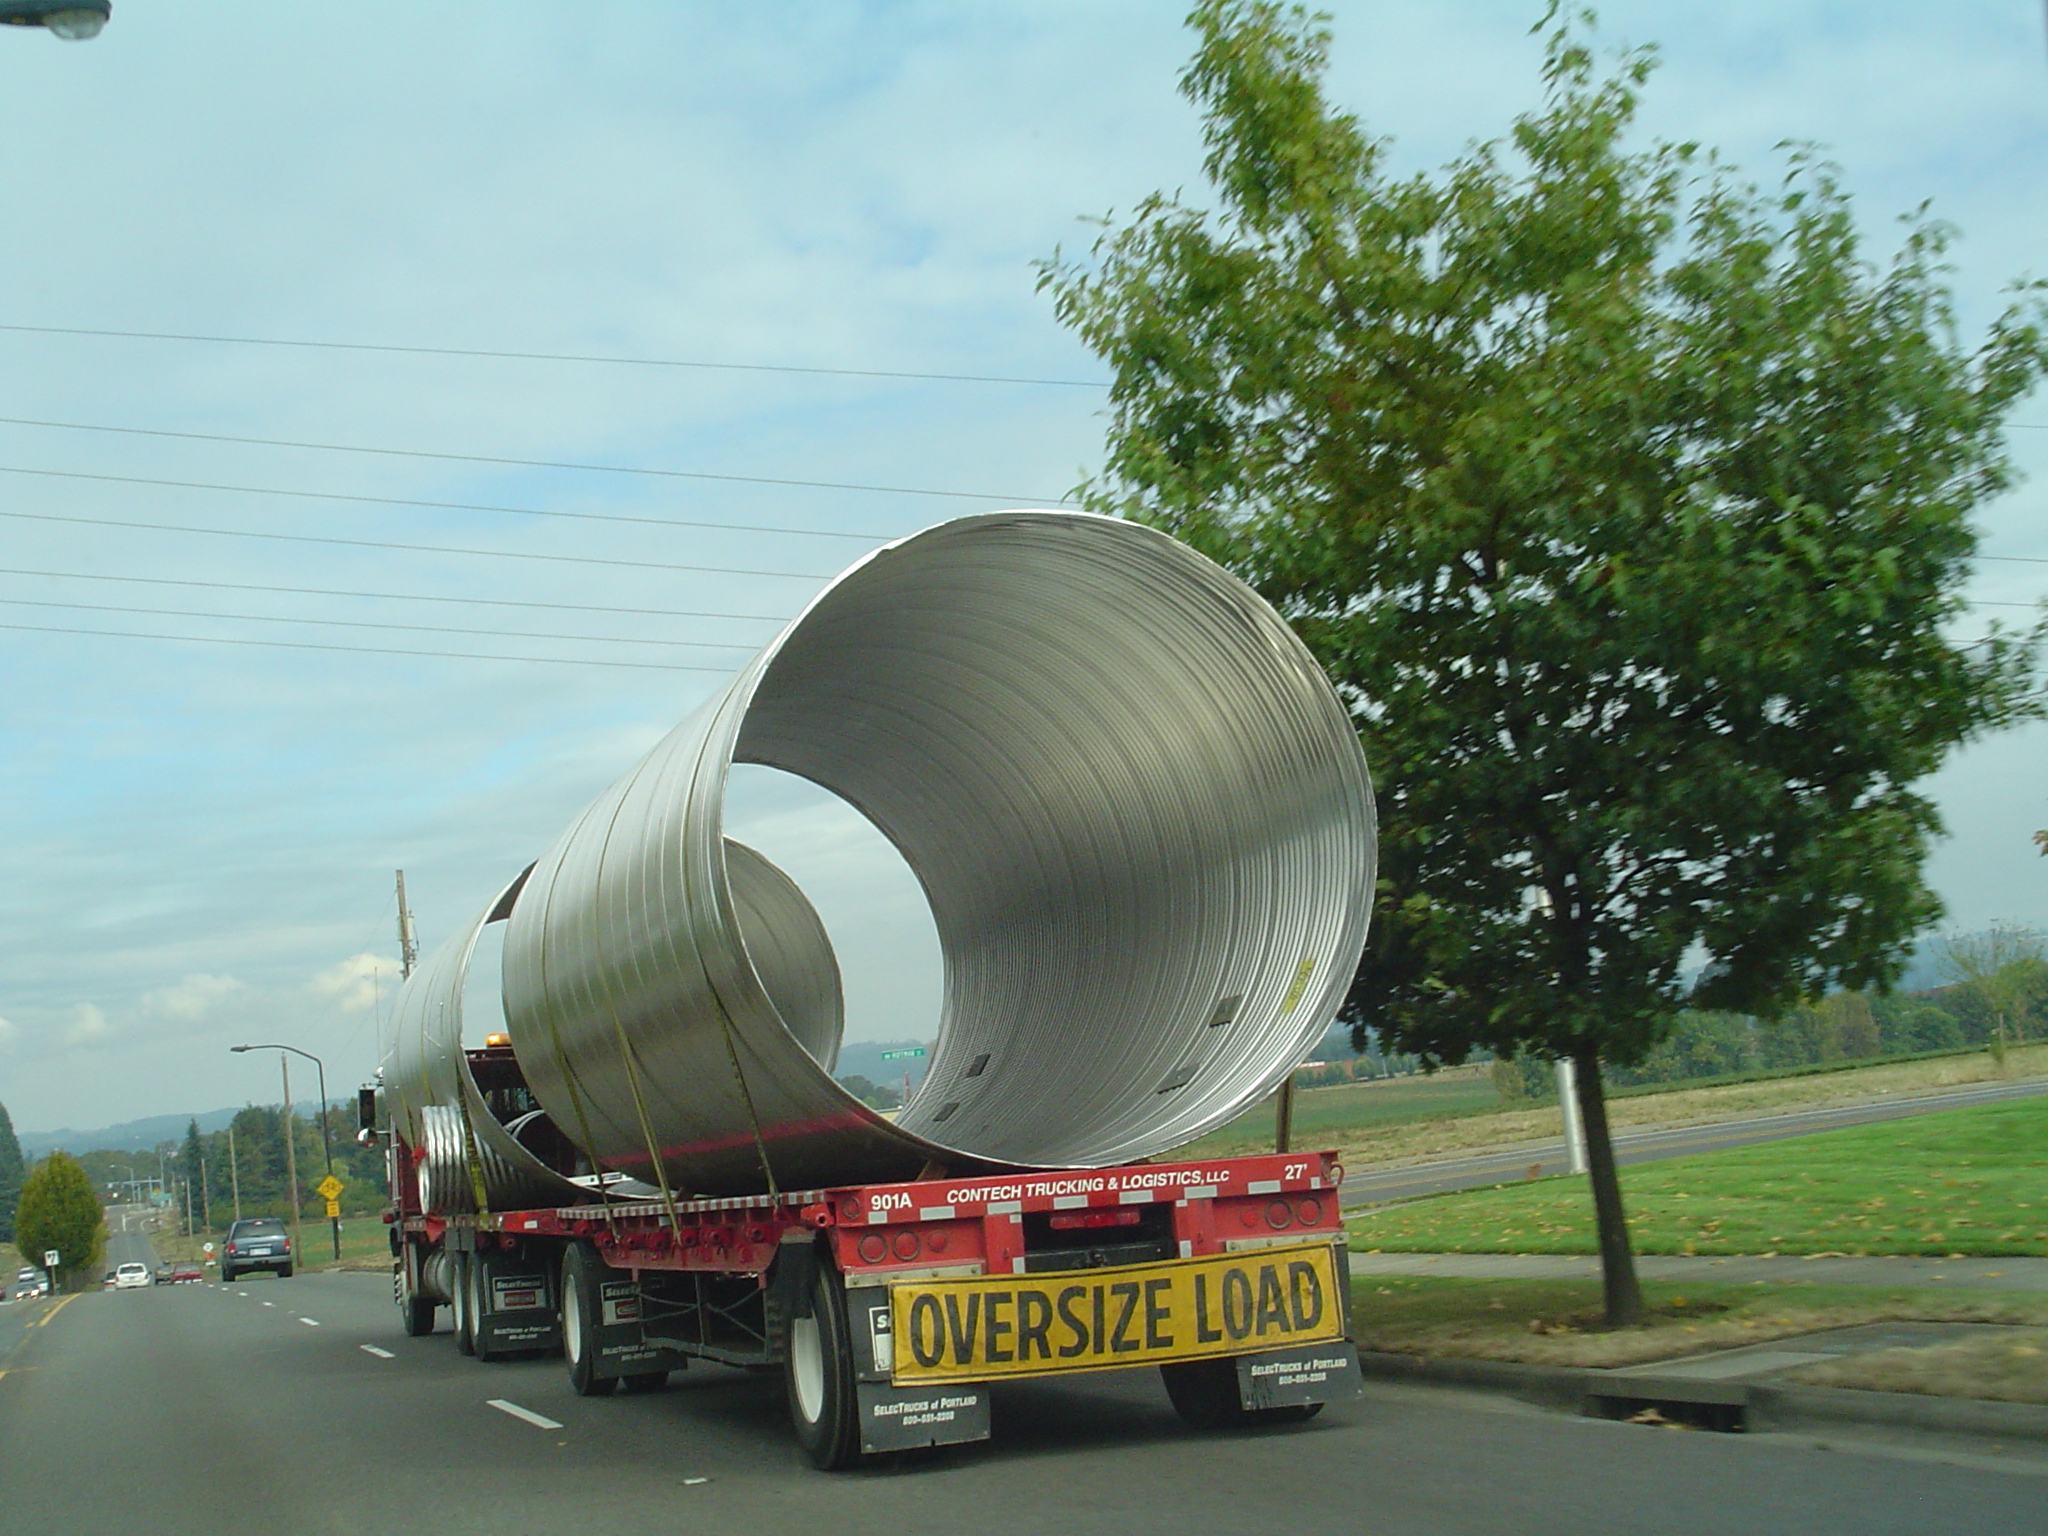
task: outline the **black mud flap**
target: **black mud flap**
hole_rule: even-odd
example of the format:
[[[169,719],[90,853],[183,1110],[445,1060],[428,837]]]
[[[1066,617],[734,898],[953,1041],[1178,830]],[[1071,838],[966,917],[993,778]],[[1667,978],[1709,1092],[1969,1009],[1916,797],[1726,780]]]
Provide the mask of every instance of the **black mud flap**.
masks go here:
[[[561,1339],[551,1266],[536,1257],[495,1251],[478,1251],[470,1261],[481,1268],[478,1289],[480,1305],[475,1324],[479,1355],[488,1358],[517,1353],[559,1350]]]
[[[984,1383],[941,1384],[903,1389],[883,1383],[856,1382],[862,1453],[886,1452],[988,1439],[990,1433],[989,1387]]]
[[[596,1379],[618,1379],[688,1368],[690,1358],[680,1350],[645,1336],[643,1324],[643,1297],[638,1283],[625,1272],[611,1271],[596,1280],[595,1318],[586,1325],[591,1371]]]
[[[1348,1341],[1338,1340],[1236,1357],[1241,1404],[1247,1411],[1339,1401],[1359,1394],[1363,1387],[1356,1346]]]

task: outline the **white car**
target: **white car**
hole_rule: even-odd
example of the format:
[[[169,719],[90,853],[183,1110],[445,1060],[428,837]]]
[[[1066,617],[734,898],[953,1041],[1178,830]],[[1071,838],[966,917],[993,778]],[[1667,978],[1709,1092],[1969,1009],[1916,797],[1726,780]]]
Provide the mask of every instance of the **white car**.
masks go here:
[[[115,1274],[115,1289],[136,1288],[145,1288],[153,1284],[153,1277],[148,1266],[138,1262],[132,1262],[119,1265]]]

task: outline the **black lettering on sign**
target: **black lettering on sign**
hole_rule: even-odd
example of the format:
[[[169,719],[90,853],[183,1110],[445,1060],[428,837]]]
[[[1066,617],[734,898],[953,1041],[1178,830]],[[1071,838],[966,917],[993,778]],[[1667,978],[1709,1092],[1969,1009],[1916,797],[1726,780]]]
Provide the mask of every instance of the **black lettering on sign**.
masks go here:
[[[1006,1312],[1014,1304],[1015,1295],[1007,1291],[992,1291],[987,1293],[984,1314],[986,1340],[985,1357],[988,1362],[1008,1362],[1017,1358],[1005,1342],[1014,1326],[1006,1316],[998,1320],[998,1306]]]
[[[1253,1301],[1250,1280],[1243,1269],[1233,1268],[1225,1272],[1221,1286],[1224,1327],[1233,1341],[1245,1339],[1251,1332],[1253,1321]]]
[[[1147,1280],[1144,1284],[1145,1321],[1145,1344],[1148,1349],[1172,1348],[1175,1344],[1172,1335],[1165,1333],[1160,1325],[1170,1321],[1171,1308],[1155,1299],[1162,1293],[1170,1291],[1174,1281],[1169,1277]]]
[[[1080,1285],[1068,1285],[1059,1291],[1056,1302],[1060,1322],[1073,1333],[1072,1340],[1060,1345],[1057,1353],[1061,1359],[1070,1359],[1088,1352],[1090,1335],[1086,1319],[1075,1309],[1075,1303],[1087,1294],[1087,1288]]]
[[[1092,1330],[1090,1344],[1090,1353],[1102,1353],[1106,1347],[1105,1322],[1105,1291],[1101,1283],[1091,1286],[1092,1314]]]
[[[1051,1360],[1052,1354],[1047,1337],[1052,1318],[1052,1302],[1041,1291],[1028,1290],[1018,1292],[1017,1357],[1021,1362],[1032,1358],[1034,1344],[1038,1358]]]
[[[1257,1333],[1262,1337],[1270,1326],[1283,1333],[1287,1331],[1289,1325],[1284,1293],[1277,1266],[1269,1262],[1261,1265],[1259,1276],[1259,1296],[1257,1322]]]
[[[952,1344],[955,1363],[963,1366],[973,1363],[978,1322],[982,1301],[981,1292],[968,1293],[964,1325],[960,1307],[960,1298],[957,1292],[948,1292],[945,1298],[948,1330]]]
[[[1209,1303],[1206,1274],[1199,1271],[1194,1275],[1194,1298],[1197,1343],[1219,1342],[1223,1336],[1222,1330],[1211,1328],[1209,1321]]]
[[[1139,1341],[1128,1337],[1128,1331],[1136,1311],[1140,1290],[1137,1281],[1113,1283],[1109,1293],[1120,1298],[1122,1302],[1109,1343],[1111,1352],[1133,1352],[1141,1347]]]
[[[1298,1331],[1316,1327],[1321,1321],[1324,1304],[1319,1278],[1310,1262],[1296,1260],[1288,1265],[1290,1296],[1293,1326]]]
[[[944,1356],[944,1326],[939,1299],[927,1291],[916,1295],[912,1302],[908,1319],[910,1344],[913,1356],[919,1365],[928,1369],[939,1366]]]

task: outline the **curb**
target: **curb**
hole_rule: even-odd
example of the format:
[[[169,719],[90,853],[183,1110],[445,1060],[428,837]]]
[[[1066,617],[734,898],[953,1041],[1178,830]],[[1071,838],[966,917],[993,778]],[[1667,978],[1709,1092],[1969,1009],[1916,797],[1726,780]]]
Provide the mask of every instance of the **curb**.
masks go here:
[[[1474,1359],[1430,1358],[1360,1350],[1360,1371],[1369,1378],[1499,1391],[1542,1407],[1575,1409],[1586,1417],[1625,1417],[1648,1406],[1670,1410],[1669,1417],[1701,1427],[1769,1431],[1828,1425],[1857,1424],[2048,1442],[2048,1406],[1874,1391],[1619,1374],[1596,1368],[1561,1367]]]

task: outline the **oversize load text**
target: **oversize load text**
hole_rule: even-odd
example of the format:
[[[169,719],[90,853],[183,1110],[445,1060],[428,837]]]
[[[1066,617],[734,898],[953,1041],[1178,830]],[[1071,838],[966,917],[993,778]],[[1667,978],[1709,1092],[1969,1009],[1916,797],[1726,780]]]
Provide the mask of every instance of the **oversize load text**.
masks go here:
[[[898,1383],[1084,1370],[1249,1352],[1338,1338],[1344,1329],[1331,1246],[1317,1244],[1121,1268],[896,1284],[892,1287],[893,1377]]]

